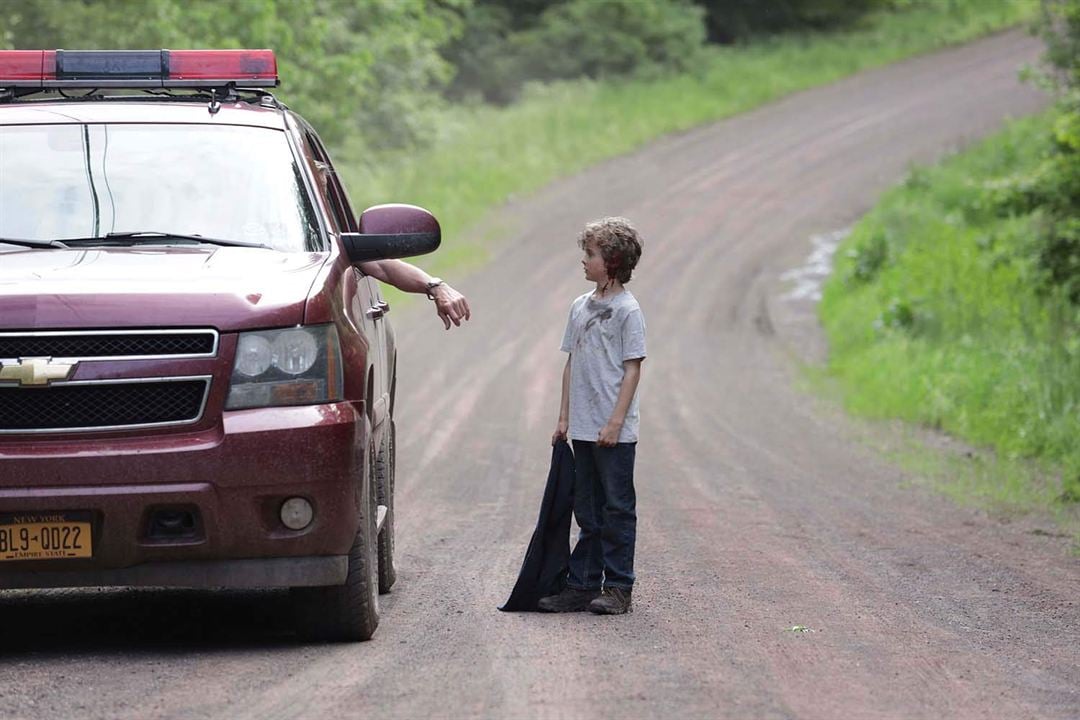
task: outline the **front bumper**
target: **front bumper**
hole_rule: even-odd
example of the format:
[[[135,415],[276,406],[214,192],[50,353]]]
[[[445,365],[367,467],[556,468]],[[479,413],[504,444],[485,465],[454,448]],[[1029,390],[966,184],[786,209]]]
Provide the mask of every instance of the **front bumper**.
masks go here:
[[[339,584],[345,579],[340,566],[353,541],[359,520],[367,425],[351,403],[263,409],[226,413],[219,426],[203,432],[130,438],[55,440],[6,438],[0,445],[0,513],[89,512],[92,518],[92,558],[0,562],[0,588],[147,585],[187,587],[267,587]],[[149,535],[152,516],[162,510],[180,509],[197,514],[199,531],[195,537],[160,538]],[[308,499],[315,511],[313,523],[299,532],[285,528],[278,517],[282,501],[296,495]]]
[[[0,572],[0,589],[135,586],[198,588],[262,588],[337,585],[344,584],[348,568],[348,556],[337,556],[182,562],[158,562],[117,569],[98,569],[57,571],[7,570]]]

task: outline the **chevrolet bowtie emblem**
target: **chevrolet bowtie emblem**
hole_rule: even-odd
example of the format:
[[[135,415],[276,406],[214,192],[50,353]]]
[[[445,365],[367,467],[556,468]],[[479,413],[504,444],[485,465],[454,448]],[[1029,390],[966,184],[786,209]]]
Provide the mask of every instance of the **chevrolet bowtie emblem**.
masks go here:
[[[76,363],[52,362],[52,357],[32,357],[30,358],[21,358],[17,361],[5,363],[0,363],[0,382],[7,381],[17,381],[20,386],[31,385],[46,385],[55,380],[67,380],[73,372]]]

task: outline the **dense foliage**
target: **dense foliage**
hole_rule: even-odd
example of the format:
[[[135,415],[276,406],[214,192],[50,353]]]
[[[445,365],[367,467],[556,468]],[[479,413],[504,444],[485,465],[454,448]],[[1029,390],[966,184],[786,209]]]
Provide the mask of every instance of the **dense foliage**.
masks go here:
[[[454,72],[438,51],[460,31],[459,8],[467,0],[307,0],[303,2],[260,0],[5,0],[0,5],[0,47],[33,48],[123,49],[217,47],[270,47],[276,51],[284,83],[278,95],[301,110],[330,142],[337,143],[352,135],[367,139],[369,144],[399,146],[429,137],[439,94]]]
[[[1075,306],[1080,306],[1080,0],[1045,0],[1041,27],[1048,46],[1047,56],[1053,69],[1047,77],[1060,94],[1059,113],[1052,132],[1052,151],[1032,175],[1014,178],[1012,191],[1001,205],[1009,212],[1024,211],[1038,214],[1038,229],[1034,249],[1048,290],[1061,289]]]
[[[934,0],[771,0],[767,3],[749,0],[476,0],[463,10],[464,34],[445,49],[444,55],[458,69],[448,94],[458,99],[476,93],[486,101],[504,104],[516,100],[525,82],[582,77],[597,78],[687,71],[699,66],[706,41],[726,43],[790,30],[817,30],[845,26],[873,10],[913,5]]]
[[[141,49],[163,47],[271,47],[277,52],[284,83],[279,95],[310,118],[333,146],[364,147],[366,152],[425,145],[438,136],[437,122],[446,100],[473,98],[503,106],[518,99],[526,83],[585,78],[647,77],[701,70],[709,41],[728,43],[773,33],[845,27],[871,11],[931,5],[935,0],[664,0],[4,0],[0,2],[0,47],[21,48]],[[949,0],[966,6],[971,0]]]
[[[458,69],[448,94],[458,99],[475,93],[487,101],[504,104],[516,100],[526,80],[544,81],[582,77],[598,78],[694,69],[699,63],[705,42],[704,9],[688,0],[602,0],[558,0],[546,3],[519,4],[513,0],[478,0],[463,13],[464,35],[445,49],[445,55]]]
[[[858,224],[839,255],[835,275],[827,286],[820,311],[830,342],[829,370],[842,384],[847,408],[864,415],[899,418],[945,430],[962,438],[995,448],[1002,468],[1017,459],[1034,459],[1059,480],[1047,483],[1008,482],[999,477],[981,491],[999,500],[1024,505],[1033,494],[1071,504],[1080,500],[1080,337],[1075,331],[1080,314],[1060,291],[1050,292],[1039,282],[1043,272],[1028,250],[1041,222],[1039,212],[1004,212],[1012,177],[1035,175],[1044,164],[1052,145],[1047,133],[1056,119],[1052,113],[1015,124],[1003,133],[937,167],[917,170]]]
[[[1045,485],[1053,498],[1070,505],[1080,500],[1080,311],[1080,0],[1044,0],[1040,26],[1047,41],[1049,68],[1043,78],[1058,94],[1058,103],[1045,116],[1013,125],[1008,131],[937,168],[917,170],[856,227],[839,260],[822,305],[822,316],[830,337],[830,370],[842,380],[849,408],[872,415],[894,416],[943,428],[962,437],[993,446],[1003,458],[1034,458],[1060,470],[1060,483]]]

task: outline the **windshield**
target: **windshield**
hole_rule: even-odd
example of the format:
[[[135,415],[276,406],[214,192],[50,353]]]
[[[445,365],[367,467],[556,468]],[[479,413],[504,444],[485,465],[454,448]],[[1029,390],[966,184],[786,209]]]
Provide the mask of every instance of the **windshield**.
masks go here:
[[[143,232],[174,233],[266,245],[282,251],[319,250],[316,220],[284,132],[254,127],[151,124],[68,125],[0,126],[0,237],[39,240],[103,237],[110,233]]]

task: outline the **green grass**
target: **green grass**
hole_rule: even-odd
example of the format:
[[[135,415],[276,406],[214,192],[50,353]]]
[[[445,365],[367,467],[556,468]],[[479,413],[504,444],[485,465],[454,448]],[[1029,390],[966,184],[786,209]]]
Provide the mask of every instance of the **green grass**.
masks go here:
[[[338,149],[337,161],[355,204],[362,207],[388,201],[417,203],[431,209],[444,225],[444,248],[422,263],[435,274],[457,273],[485,262],[497,231],[481,234],[468,232],[493,208],[598,162],[631,151],[660,136],[748,110],[795,91],[823,84],[862,70],[971,39],[1030,19],[1037,10],[1037,0],[934,0],[924,5],[915,3],[903,12],[877,14],[850,31],[792,36],[731,48],[714,48],[699,74],[618,82],[573,82],[531,87],[522,102],[503,109],[484,106],[453,106],[446,111],[440,123],[441,137],[426,151],[363,159],[347,145]]]
[[[839,251],[835,273],[825,289],[820,312],[831,345],[827,373],[839,384],[846,409],[861,416],[896,418],[942,430],[993,451],[991,460],[963,474],[951,486],[956,495],[983,498],[995,506],[1074,508],[1080,500],[1080,340],[1080,313],[1063,299],[1038,293],[1034,266],[1027,250],[1038,217],[1003,215],[996,200],[1005,181],[1032,173],[1047,153],[1051,113],[1012,124],[1000,134],[932,169],[915,169],[905,183],[886,194],[877,207],[859,223]]]

